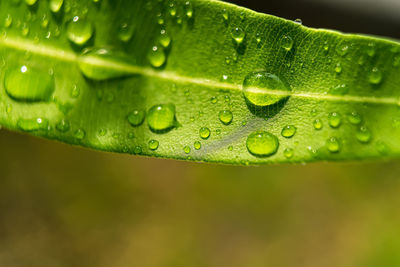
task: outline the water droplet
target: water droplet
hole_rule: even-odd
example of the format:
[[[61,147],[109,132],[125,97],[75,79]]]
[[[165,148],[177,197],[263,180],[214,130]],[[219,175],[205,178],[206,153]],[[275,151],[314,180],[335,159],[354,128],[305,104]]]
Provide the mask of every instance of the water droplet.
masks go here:
[[[373,57],[376,53],[376,47],[375,43],[369,43],[367,47],[367,52],[368,56]]]
[[[53,93],[55,85],[54,84],[54,77],[47,72],[24,66],[16,68],[13,68],[6,72],[5,77],[5,85],[6,93],[12,98],[17,101],[32,102],[49,101]]]
[[[211,131],[210,132],[209,128],[205,127],[203,127],[199,130],[199,134],[201,138],[206,140],[207,139],[210,137]]]
[[[162,67],[165,63],[167,59],[166,53],[165,52],[163,48],[157,46],[153,46],[153,47],[148,55],[148,58],[150,63],[154,68],[158,68]]]
[[[8,14],[5,19],[4,21],[4,25],[7,29],[8,28],[12,25],[13,20],[11,15],[9,14]]]
[[[164,104],[160,105],[157,105],[152,107],[148,112],[147,120],[149,126],[153,131],[160,132],[171,130],[172,128],[176,126],[175,111],[175,105],[171,104]]]
[[[218,101],[216,97],[212,97],[210,100],[212,104],[216,104]]]
[[[176,16],[177,13],[177,9],[174,1],[172,0],[170,0],[168,4],[168,9],[169,13],[172,17]]]
[[[185,5],[185,13],[187,18],[191,19],[193,17],[194,11],[193,7],[191,3],[192,2],[186,1],[184,7]]]
[[[187,154],[189,154],[191,152],[191,148],[189,146],[185,146],[184,148],[184,152]]]
[[[347,43],[339,43],[336,47],[336,51],[338,55],[343,57],[344,56],[349,52],[349,47]]]
[[[360,124],[362,120],[361,115],[354,111],[348,115],[348,120],[351,124],[355,125],[359,125]]]
[[[136,146],[134,149],[134,154],[137,154],[135,155],[140,154],[142,153],[142,147],[140,146]]]
[[[94,31],[93,25],[88,21],[77,16],[75,16],[72,21],[68,24],[67,31],[67,35],[70,41],[79,46],[83,46],[84,45],[92,38]]]
[[[272,105],[276,104],[281,101],[287,99],[290,95],[291,90],[288,84],[280,79],[280,78],[272,74],[262,71],[264,72],[253,72],[247,75],[243,83],[243,89],[244,95],[247,101],[254,105],[263,107]]]
[[[225,23],[227,23],[229,20],[229,14],[227,10],[225,9],[223,9],[223,11],[222,16]]]
[[[135,127],[139,126],[144,122],[145,116],[145,111],[141,110],[134,110],[129,114],[127,118],[129,123],[133,126]]]
[[[62,120],[56,124],[56,129],[62,133],[68,132],[70,129],[70,123],[66,120],[64,119]]]
[[[200,150],[201,148],[201,143],[199,141],[195,141],[197,142],[194,142],[194,147],[196,150]]]
[[[400,56],[395,56],[393,60],[393,66],[396,67],[400,66]]]
[[[262,41],[261,36],[258,32],[256,35],[256,42],[258,46],[260,45]]]
[[[171,38],[163,28],[160,32],[160,37],[159,35],[158,41],[164,48],[168,48],[170,45],[172,40],[171,39]]]
[[[228,146],[228,150],[231,151],[233,151],[234,147],[232,146]]]
[[[244,40],[246,35],[244,31],[240,28],[238,27],[232,28],[231,35],[236,44],[238,45],[242,44]]]
[[[71,97],[74,98],[78,98],[80,95],[80,90],[75,84],[72,88],[71,93]]]
[[[338,139],[334,137],[332,137],[328,139],[326,143],[327,147],[328,150],[332,153],[336,153],[340,152],[341,146],[341,145]]]
[[[313,125],[315,130],[321,130],[323,128],[323,124],[321,120],[320,119],[316,119],[315,121],[314,119]]]
[[[226,125],[232,124],[231,123],[233,119],[233,115],[231,111],[227,110],[224,110],[219,112],[219,118],[222,123]]]
[[[331,113],[330,113],[328,117],[329,123],[329,124],[332,128],[336,128],[340,127],[341,123],[342,123],[342,119],[340,114],[335,112]]]
[[[346,84],[342,84],[340,85],[339,85],[335,87],[330,89],[328,93],[332,95],[344,95],[348,94],[349,89],[347,85]]]
[[[135,29],[133,26],[128,23],[122,23],[119,28],[118,35],[119,40],[126,43],[130,41],[132,38],[135,31]]]
[[[378,85],[382,82],[383,76],[382,72],[376,67],[374,67],[371,71],[368,78],[370,83],[374,85]]]
[[[386,144],[382,141],[378,141],[376,144],[376,148],[379,153],[383,155],[386,155],[388,152],[388,148]]]
[[[101,81],[120,77],[129,76],[130,74],[123,68],[113,67],[115,68],[110,67],[106,62],[114,61],[116,66],[118,63],[125,64],[129,64],[129,61],[126,56],[118,52],[109,49],[103,48],[98,48],[96,49],[86,49],[79,58],[79,67],[83,75],[88,78],[92,80]]]
[[[50,0],[49,5],[50,10],[55,13],[58,13],[61,9],[63,5],[64,1],[65,0]]]
[[[83,129],[79,129],[75,131],[74,136],[75,138],[79,140],[83,140],[85,138],[86,134],[86,133]]]
[[[359,142],[364,143],[369,143],[371,141],[372,135],[368,128],[364,126],[361,126],[356,133],[356,137]]]
[[[155,140],[150,140],[148,144],[149,149],[154,151],[158,149],[159,145],[159,141]]]
[[[294,154],[294,150],[291,148],[286,148],[283,153],[284,153],[284,156],[288,159],[289,159],[293,158]]]
[[[342,71],[342,67],[340,63],[337,63],[335,68],[335,72],[338,74],[340,74]]]
[[[302,19],[298,18],[294,20],[294,22],[300,25],[302,25],[303,24]]]
[[[246,144],[248,151],[253,155],[259,157],[266,157],[274,155],[277,151],[279,146],[279,142],[277,137],[268,132],[264,131],[258,131],[249,135],[247,139]]]
[[[25,3],[30,6],[32,6],[36,4],[37,0],[25,0]]]
[[[288,35],[284,35],[281,40],[281,47],[285,49],[286,51],[290,51],[293,47],[294,43],[293,39],[289,36]]]
[[[296,127],[292,125],[288,125],[283,128],[281,133],[283,137],[288,138],[292,138],[295,134],[297,130],[297,128]]]
[[[17,122],[17,124],[18,128],[26,132],[31,132],[41,130],[46,130],[48,129],[48,125],[49,123],[47,119],[39,118],[35,118],[37,119],[19,119]]]

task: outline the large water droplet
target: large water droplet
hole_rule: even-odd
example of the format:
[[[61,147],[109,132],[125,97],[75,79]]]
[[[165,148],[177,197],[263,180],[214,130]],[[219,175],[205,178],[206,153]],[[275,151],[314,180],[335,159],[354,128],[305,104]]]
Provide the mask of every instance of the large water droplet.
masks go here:
[[[23,67],[13,68],[6,72],[5,77],[5,85],[6,93],[12,98],[18,101],[32,102],[49,101],[53,93],[55,85],[54,84],[54,77],[47,72],[39,70],[25,66],[21,66]]]
[[[126,70],[126,66],[129,65],[129,60],[126,56],[122,54],[109,49],[103,48],[99,48],[95,49],[88,49],[83,52],[79,59],[79,67],[84,76],[90,79],[94,80],[99,81],[122,77],[130,75],[128,71]]]
[[[266,157],[274,155],[277,151],[279,146],[279,142],[277,137],[268,132],[264,131],[258,131],[249,135],[247,139],[246,144],[248,151],[255,156],[260,157]]]
[[[72,21],[68,24],[67,31],[67,35],[70,41],[79,46],[82,46],[86,44],[92,37],[94,32],[94,28],[92,24],[88,21],[77,16],[75,16]]]
[[[175,111],[175,105],[171,104],[164,104],[160,105],[157,105],[152,107],[148,112],[147,118],[148,124],[152,131],[161,132],[167,131],[171,129],[176,126]]]
[[[243,89],[244,95],[246,99],[250,104],[263,107],[272,105],[276,104],[281,101],[287,99],[290,95],[291,90],[288,84],[275,75],[262,71],[264,72],[253,72],[246,76],[243,85]]]

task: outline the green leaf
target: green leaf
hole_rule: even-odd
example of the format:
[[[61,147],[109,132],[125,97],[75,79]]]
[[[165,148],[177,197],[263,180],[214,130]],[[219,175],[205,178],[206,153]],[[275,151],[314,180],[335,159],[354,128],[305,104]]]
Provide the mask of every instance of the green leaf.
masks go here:
[[[160,1],[156,0],[71,0],[29,1],[11,0],[0,2],[0,19],[2,30],[0,41],[0,123],[9,129],[28,132],[34,135],[100,150],[189,160],[238,164],[258,164],[272,162],[306,162],[318,160],[346,160],[391,157],[400,155],[400,101],[400,47],[398,42],[369,36],[347,35],[335,31],[311,29],[294,22],[255,12],[219,1],[193,0]]]

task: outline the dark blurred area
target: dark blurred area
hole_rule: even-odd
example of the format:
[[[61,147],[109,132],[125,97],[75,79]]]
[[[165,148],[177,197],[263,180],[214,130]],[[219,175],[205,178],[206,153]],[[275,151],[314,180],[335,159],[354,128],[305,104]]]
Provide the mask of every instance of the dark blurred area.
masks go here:
[[[115,267],[136,266],[140,267],[155,266],[177,267],[218,266],[240,267],[244,266],[349,267],[400,266],[400,194],[400,161],[344,163],[324,163],[304,165],[286,165],[251,167],[222,166],[146,158],[97,152],[0,130],[0,266],[21,267],[57,267],[84,266]],[[305,25],[321,28],[332,28],[347,32],[358,32],[400,38],[400,20],[393,16],[389,8],[376,9],[375,13],[359,4],[351,5],[352,0],[348,0],[348,9],[338,1],[330,3],[326,0],[315,1],[248,0],[232,1],[255,10],[291,19],[301,18]]]

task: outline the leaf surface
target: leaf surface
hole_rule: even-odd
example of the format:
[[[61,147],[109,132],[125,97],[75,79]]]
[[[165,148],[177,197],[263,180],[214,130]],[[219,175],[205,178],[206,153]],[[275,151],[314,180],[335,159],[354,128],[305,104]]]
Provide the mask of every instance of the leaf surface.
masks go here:
[[[396,41],[369,36],[353,35],[319,29],[311,29],[294,22],[263,14],[218,1],[195,0],[189,1],[99,0],[51,0],[25,1],[0,1],[0,18],[3,22],[0,40],[0,123],[8,129],[26,132],[38,136],[105,151],[199,161],[238,164],[256,164],[282,162],[307,162],[319,160],[349,160],[399,156],[400,152],[400,78],[399,74],[400,46]]]

